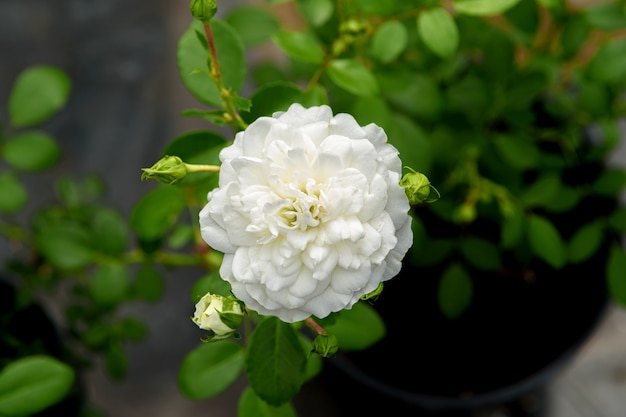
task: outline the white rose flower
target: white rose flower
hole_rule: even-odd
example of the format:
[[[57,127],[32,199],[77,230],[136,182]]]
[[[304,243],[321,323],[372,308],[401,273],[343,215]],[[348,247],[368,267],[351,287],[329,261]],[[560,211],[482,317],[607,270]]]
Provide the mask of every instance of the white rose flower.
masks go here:
[[[388,143],[386,133],[374,123],[361,127],[350,114],[333,114],[328,106],[306,108],[294,103],[286,112],[277,112],[271,117],[261,117],[235,136],[234,143],[221,151],[219,186],[208,194],[208,203],[199,214],[202,237],[211,247],[225,253],[219,274],[231,284],[234,295],[260,314],[276,316],[286,322],[301,321],[312,315],[322,318],[333,312],[352,307],[362,296],[375,290],[380,283],[393,277],[399,272],[403,258],[412,243],[408,198],[399,184],[402,166],[396,149]]]
[[[241,323],[244,315],[243,309],[239,301],[233,297],[227,297],[206,293],[198,302],[195,306],[195,312],[192,318],[193,322],[202,329],[213,332],[213,339],[220,339],[228,337],[234,334]]]

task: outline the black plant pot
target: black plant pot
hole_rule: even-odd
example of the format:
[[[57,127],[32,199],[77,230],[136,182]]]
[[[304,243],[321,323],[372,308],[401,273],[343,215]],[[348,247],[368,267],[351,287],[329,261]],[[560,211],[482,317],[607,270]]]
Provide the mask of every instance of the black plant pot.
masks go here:
[[[57,326],[43,306],[37,303],[30,303],[22,306],[17,302],[18,292],[15,285],[0,276],[0,369],[14,360],[31,355],[47,355],[67,363],[71,362]],[[70,392],[63,400],[31,417],[56,417],[60,416],[71,417],[80,415],[85,405],[86,395],[80,379],[79,373]]]
[[[443,266],[429,268],[415,267],[407,263],[400,274],[386,284],[383,294],[373,305],[383,318],[387,327],[386,338],[364,352],[352,352],[333,358],[325,369],[323,378],[343,415],[375,416],[393,411],[394,415],[429,416],[477,416],[476,411],[504,407],[510,417],[543,417],[541,404],[527,405],[528,401],[541,402],[543,391],[554,375],[564,368],[597,326],[604,314],[609,300],[603,271],[607,250],[603,249],[588,262],[556,271],[543,264],[533,265],[534,278],[529,282],[528,275],[501,271],[490,273],[473,271],[474,298],[470,307],[461,317],[451,320],[441,314],[437,305],[437,289]]]

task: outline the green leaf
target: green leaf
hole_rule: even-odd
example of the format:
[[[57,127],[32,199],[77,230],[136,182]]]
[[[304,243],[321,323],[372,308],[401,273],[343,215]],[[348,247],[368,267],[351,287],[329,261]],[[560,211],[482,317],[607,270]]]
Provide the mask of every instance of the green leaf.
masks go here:
[[[85,228],[73,223],[60,223],[49,225],[42,229],[36,234],[35,239],[36,246],[45,258],[54,266],[61,269],[70,270],[79,269],[88,265],[94,259],[94,254],[91,245],[92,241],[89,233]]]
[[[18,417],[32,415],[49,407],[60,401],[69,393],[74,381],[74,371],[66,364],[48,356],[39,355],[25,357],[11,362],[0,371],[0,415],[5,416]]]
[[[461,253],[467,261],[470,264],[481,270],[497,270],[501,265],[501,260],[500,253],[497,246],[487,240],[476,237],[468,237],[460,241],[459,249]]]
[[[376,75],[381,88],[380,89],[382,93],[388,101],[408,115],[430,120],[434,120],[438,117],[444,106],[444,99],[439,85],[430,76],[421,73],[406,71],[386,71]]]
[[[459,42],[459,32],[453,17],[444,9],[440,7],[430,9],[426,10],[419,14],[417,21],[418,32],[425,45],[434,53],[443,58],[449,58],[456,52]]]
[[[117,334],[123,339],[137,342],[145,339],[149,332],[147,325],[143,321],[139,319],[130,317],[127,317],[120,320],[116,326]]]
[[[623,190],[626,185],[626,171],[619,169],[608,169],[603,171],[599,178],[592,184],[592,190],[596,193],[610,197],[616,196]]]
[[[41,171],[49,168],[55,165],[59,158],[60,154],[60,150],[54,139],[46,133],[37,131],[27,131],[12,137],[7,141],[1,149],[2,155],[8,164],[19,170],[30,171]]]
[[[334,4],[332,0],[299,0],[298,5],[303,14],[312,25],[316,27],[324,24],[331,18],[334,11]]]
[[[511,249],[518,245],[521,241],[524,235],[525,218],[519,210],[514,209],[513,211],[504,217],[501,226],[501,243],[504,248]]]
[[[594,221],[583,226],[573,235],[567,246],[568,260],[572,263],[578,263],[583,262],[593,255],[595,253],[602,243],[604,235],[604,222],[598,221]]]
[[[246,387],[246,388],[241,395],[238,402],[238,412],[237,417],[295,417],[297,416],[295,411],[291,404],[285,403],[278,407],[271,406],[261,399],[250,387]]]
[[[607,263],[606,272],[606,276],[609,293],[614,301],[623,306],[626,306],[626,274],[623,272],[626,271],[626,255],[623,250],[619,245],[614,245],[611,249]]]
[[[270,41],[272,35],[280,29],[280,24],[276,16],[266,9],[261,7],[251,6],[240,6],[234,8],[225,16],[225,20],[234,30],[240,37],[245,47],[255,46]]]
[[[514,6],[522,0],[454,0],[454,9],[459,13],[470,15],[483,16],[488,16],[500,14]]]
[[[177,221],[179,215],[185,207],[185,199],[183,189],[173,186],[163,185],[156,188],[142,197],[137,203],[133,209],[130,220],[131,227],[136,231],[140,239],[150,241],[160,239]]]
[[[295,84],[283,81],[277,81],[265,85],[256,90],[251,97],[252,106],[249,112],[241,112],[241,116],[247,123],[251,123],[255,120],[262,116],[270,116],[277,111],[286,111],[291,104],[302,102],[303,93]]]
[[[618,30],[626,27],[626,11],[623,4],[620,2],[609,2],[611,3],[600,4],[589,7],[585,12],[586,19],[592,26],[607,31]]]
[[[6,213],[11,214],[16,213],[22,209],[27,203],[27,192],[25,188],[13,174],[0,174],[0,213]]]
[[[121,343],[111,343],[104,354],[104,367],[109,377],[114,380],[119,381],[123,379],[127,375],[128,369],[128,357],[124,351]]]
[[[379,90],[378,82],[370,70],[354,59],[333,59],[329,64],[326,71],[331,80],[340,87],[353,94],[360,96],[369,96],[377,94]]]
[[[561,180],[558,175],[550,172],[548,172],[539,177],[538,179],[526,188],[521,196],[521,199],[527,207],[544,206],[549,203],[562,185]]]
[[[387,63],[392,61],[400,55],[406,48],[408,41],[408,32],[406,28],[401,22],[392,20],[383,23],[378,27],[372,38],[370,50],[371,55],[382,63]]]
[[[396,12],[398,5],[402,2],[390,0],[354,0],[354,3],[362,10],[367,13],[383,15],[384,16],[390,15]]]
[[[385,324],[374,308],[364,302],[358,302],[350,309],[341,311],[337,320],[333,324],[326,326],[325,330],[330,334],[333,334],[338,340],[340,349],[348,351],[351,350],[362,350],[366,349],[384,337],[386,333]]]
[[[45,121],[64,106],[69,95],[71,82],[67,74],[60,69],[48,66],[35,66],[22,71],[18,76],[14,84],[9,97],[8,110],[11,124],[16,127],[22,127],[35,125]]]
[[[612,212],[608,219],[608,226],[615,231],[622,233],[626,233],[626,208],[620,208]]]
[[[99,250],[109,255],[121,255],[125,250],[127,246],[129,237],[129,233],[127,225],[125,221],[119,213],[109,208],[102,207],[95,211],[92,220],[91,226],[94,238],[94,243],[95,249]]]
[[[177,49],[177,63],[183,83],[196,99],[210,106],[221,106],[220,94],[215,83],[209,74],[209,53],[206,47],[198,37],[197,31],[204,35],[204,29],[200,20],[194,20],[180,38]],[[243,43],[239,36],[228,23],[219,19],[212,19],[210,23],[220,63],[222,78],[225,88],[237,94],[241,89],[245,80],[246,70],[246,63]]]
[[[431,168],[433,162],[431,145],[428,137],[424,131],[410,118],[405,115],[394,112],[391,116],[390,128],[387,131],[389,143],[398,149],[403,165],[411,167],[418,171],[427,174]]]
[[[520,170],[530,169],[535,167],[537,165],[539,158],[539,152],[534,142],[529,138],[522,136],[510,136],[500,135],[493,142],[499,154],[506,162],[508,164]]]
[[[155,302],[160,300],[164,292],[165,284],[162,276],[152,264],[143,263],[136,273],[134,283],[132,287],[132,294],[136,297],[149,302]]]
[[[438,302],[440,310],[448,319],[455,319],[461,316],[470,305],[473,297],[473,283],[471,278],[463,267],[459,263],[454,263],[447,268],[444,272],[439,283],[438,292]]]
[[[246,370],[250,384],[257,395],[270,405],[277,407],[287,402],[298,392],[303,381],[306,361],[306,356],[295,331],[292,326],[279,320],[275,317],[270,317],[263,320],[254,331],[249,342],[247,355],[245,363]]]
[[[321,64],[324,59],[325,55],[324,51],[316,38],[311,33],[298,31],[282,31],[275,34],[272,38],[275,43],[290,57],[296,60],[316,64]]]
[[[565,264],[567,260],[567,254],[565,245],[558,231],[552,223],[546,218],[537,215],[533,215],[528,218],[528,237],[531,249],[536,256],[543,260],[551,266],[556,269],[562,268]]]
[[[88,288],[90,296],[96,304],[105,307],[112,307],[124,301],[129,293],[130,283],[127,269],[124,264],[105,264],[98,267],[94,272],[89,281]]]
[[[179,388],[186,397],[195,400],[205,399],[220,394],[236,381],[243,369],[244,355],[242,348],[238,343],[228,340],[222,340],[212,343],[205,343],[197,347],[186,356],[179,371]]]
[[[617,39],[603,44],[590,62],[587,68],[588,76],[593,80],[609,84],[616,83],[623,81],[623,76],[626,71],[626,39]]]
[[[210,292],[210,293],[225,296],[231,295],[231,285],[226,281],[222,279],[219,273],[219,269],[217,269],[212,272],[203,276],[198,280],[196,282],[192,288],[191,293],[191,299],[194,304],[198,302],[201,297]]]

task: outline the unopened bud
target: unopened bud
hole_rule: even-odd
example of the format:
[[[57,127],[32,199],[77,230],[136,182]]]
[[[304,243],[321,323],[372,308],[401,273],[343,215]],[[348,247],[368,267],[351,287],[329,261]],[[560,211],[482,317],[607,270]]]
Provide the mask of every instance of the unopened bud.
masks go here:
[[[311,351],[316,353],[323,357],[331,357],[337,352],[339,347],[337,339],[334,335],[330,334],[318,334],[314,340],[312,346]]]
[[[411,205],[422,203],[430,203],[439,199],[440,195],[436,188],[432,186],[428,178],[423,174],[415,171],[409,168],[411,172],[404,175],[399,183],[403,187]]]
[[[142,180],[147,179],[154,179],[169,184],[173,184],[178,182],[186,176],[188,172],[186,165],[178,156],[164,156],[150,168],[142,168],[143,173],[141,177]]]
[[[208,23],[211,19],[217,12],[217,4],[216,0],[191,0],[190,5],[190,10],[194,18],[198,19],[204,23]]]
[[[226,338],[236,334],[236,330],[242,324],[244,313],[244,309],[241,301],[232,296],[223,296],[206,293],[195,306],[195,312],[192,321],[199,327],[212,333],[207,339],[210,340],[218,340]]]

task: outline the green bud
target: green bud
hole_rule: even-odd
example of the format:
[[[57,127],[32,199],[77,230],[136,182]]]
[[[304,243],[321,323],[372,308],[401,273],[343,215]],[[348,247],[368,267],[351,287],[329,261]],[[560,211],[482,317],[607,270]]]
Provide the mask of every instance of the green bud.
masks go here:
[[[216,0],[191,0],[190,5],[190,10],[194,18],[198,19],[204,23],[208,23],[211,19],[217,12],[217,4]]]
[[[334,335],[328,334],[318,334],[314,340],[312,346],[311,351],[316,353],[323,357],[331,357],[337,352],[339,347],[337,339]]]
[[[428,178],[423,174],[415,171],[407,167],[411,172],[404,175],[399,184],[403,187],[411,205],[422,203],[430,203],[439,199],[440,195],[436,188],[432,186]]]
[[[162,158],[150,168],[142,168],[143,173],[141,177],[142,180],[149,179],[154,179],[169,184],[174,184],[185,178],[188,172],[186,165],[178,156],[167,156],[167,155]]]
[[[242,302],[231,295],[226,297],[209,293],[201,298],[195,307],[195,312],[192,320],[198,327],[211,333],[206,340],[211,341],[219,340],[227,338],[231,336],[237,336],[236,331],[242,322],[245,310]]]

